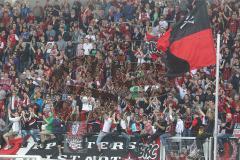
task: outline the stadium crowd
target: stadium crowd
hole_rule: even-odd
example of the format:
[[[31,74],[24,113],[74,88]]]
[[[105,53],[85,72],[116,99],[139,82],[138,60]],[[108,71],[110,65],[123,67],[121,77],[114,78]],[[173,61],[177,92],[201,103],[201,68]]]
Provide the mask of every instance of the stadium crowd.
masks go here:
[[[166,69],[162,58],[165,54],[150,49],[145,36],[147,33],[159,38],[172,25],[183,18],[188,12],[189,6],[186,0],[173,1],[155,0],[105,0],[101,1],[95,0],[87,1],[88,5],[83,5],[77,0],[71,6],[67,0],[50,0],[42,7],[37,0],[34,7],[30,8],[29,4],[24,1],[17,1],[13,4],[5,3],[0,5],[0,56],[1,60],[0,65],[1,70],[0,91],[0,148],[10,149],[9,139],[13,136],[23,136],[23,147],[26,147],[27,135],[31,135],[37,145],[44,145],[47,135],[54,133],[60,147],[63,137],[58,133],[65,133],[64,124],[77,119],[91,123],[91,132],[99,133],[97,143],[99,151],[101,151],[100,143],[103,137],[114,131],[125,138],[127,150],[131,135],[138,137],[140,142],[143,137],[148,144],[159,137],[168,150],[172,150],[167,139],[172,136],[197,137],[197,148],[201,150],[203,140],[213,135],[214,121],[215,66],[206,67],[196,71],[192,71],[180,77],[174,78],[164,77]],[[220,72],[219,121],[221,125],[220,132],[225,129],[225,133],[220,134],[218,139],[221,152],[223,148],[223,138],[232,136],[235,123],[240,123],[240,99],[239,95],[240,65],[240,2],[235,0],[216,1],[208,1],[208,9],[214,36],[218,33],[222,34],[221,45],[221,63]],[[11,122],[12,126],[7,126]]]

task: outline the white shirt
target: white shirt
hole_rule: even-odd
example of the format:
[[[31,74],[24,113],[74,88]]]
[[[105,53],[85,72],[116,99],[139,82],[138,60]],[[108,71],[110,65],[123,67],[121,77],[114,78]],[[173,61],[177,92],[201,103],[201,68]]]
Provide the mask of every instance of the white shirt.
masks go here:
[[[14,33],[16,41],[19,41],[19,37],[15,34]]]
[[[9,117],[9,119],[12,123],[13,122],[12,128],[13,132],[19,132],[20,130],[20,117],[17,117],[13,118]]]
[[[181,134],[183,132],[184,128],[184,124],[182,120],[180,119],[178,119],[177,122],[175,130],[177,134],[178,133]]]
[[[120,123],[121,128],[125,130],[126,129],[127,129],[126,121],[125,120],[121,120]]]
[[[3,49],[4,47],[4,43],[2,42],[0,42],[0,49]]]
[[[89,111],[93,109],[95,103],[95,99],[92,97],[88,97],[84,96],[82,99],[82,104],[83,102],[82,106],[82,110],[87,111]]]
[[[158,36],[160,35],[160,29],[158,24],[156,27],[153,27],[152,32],[153,35]]]
[[[51,47],[49,47],[46,51],[47,53],[51,53],[52,49],[52,48],[53,47],[55,43],[53,42],[47,42],[46,46],[49,46],[47,45],[51,46]]]
[[[95,35],[86,35],[85,39],[86,38],[93,40],[91,41],[96,41],[96,39]]]
[[[84,51],[84,55],[89,55],[89,53],[93,47],[92,43],[84,43],[83,46]]]
[[[177,88],[179,89],[179,93],[182,100],[187,93],[187,89],[183,89],[182,87],[178,85]]]
[[[112,119],[110,118],[106,119],[105,119],[102,131],[108,133],[110,132],[111,127],[112,123]]]

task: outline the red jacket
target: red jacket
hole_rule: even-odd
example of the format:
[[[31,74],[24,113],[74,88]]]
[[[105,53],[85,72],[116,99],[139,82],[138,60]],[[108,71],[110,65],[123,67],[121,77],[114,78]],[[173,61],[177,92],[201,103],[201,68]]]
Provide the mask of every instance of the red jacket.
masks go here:
[[[9,34],[9,40],[11,43],[11,48],[12,48],[16,45],[17,41],[16,36],[15,38],[15,34],[11,34],[10,36]]]

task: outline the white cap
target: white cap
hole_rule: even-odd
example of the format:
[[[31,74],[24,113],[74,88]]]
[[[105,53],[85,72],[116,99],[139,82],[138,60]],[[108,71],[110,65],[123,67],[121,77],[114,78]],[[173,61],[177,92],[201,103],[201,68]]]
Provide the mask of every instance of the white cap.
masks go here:
[[[168,28],[168,24],[167,21],[160,21],[159,23],[159,27],[162,29],[167,29]]]

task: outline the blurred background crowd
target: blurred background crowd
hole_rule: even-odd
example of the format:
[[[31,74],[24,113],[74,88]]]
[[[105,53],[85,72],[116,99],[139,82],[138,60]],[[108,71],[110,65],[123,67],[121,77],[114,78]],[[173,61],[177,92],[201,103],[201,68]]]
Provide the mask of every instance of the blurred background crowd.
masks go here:
[[[149,143],[159,137],[164,145],[169,149],[167,145],[167,138],[173,136],[196,137],[200,139],[197,148],[201,148],[202,140],[213,135],[214,119],[215,66],[206,67],[202,69],[189,72],[181,77],[173,78],[165,77],[166,69],[162,59],[164,53],[152,51],[146,41],[146,33],[150,34],[156,37],[163,35],[168,28],[186,16],[189,10],[189,1],[185,0],[90,0],[84,5],[78,0],[71,3],[66,0],[49,0],[43,5],[36,0],[34,7],[30,7],[28,2],[16,0],[12,3],[0,3],[0,78],[0,147],[6,149],[10,149],[9,138],[18,135],[24,137],[32,135],[36,144],[44,145],[46,135],[55,134],[61,146],[61,138],[57,133],[64,132],[63,125],[70,121],[87,121],[91,123],[89,132],[100,133],[97,141],[97,145],[107,133],[116,131],[125,137],[127,143],[131,140],[129,135],[144,137]],[[240,123],[240,99],[239,95],[240,65],[240,3],[236,0],[227,0],[223,1],[208,0],[208,10],[212,28],[215,38],[217,33],[221,33],[221,56],[219,102],[219,116],[220,132],[224,131],[218,139],[222,147],[222,137],[227,136],[232,137],[235,123]],[[12,123],[12,127],[7,125]],[[220,152],[224,149],[220,147]]]

